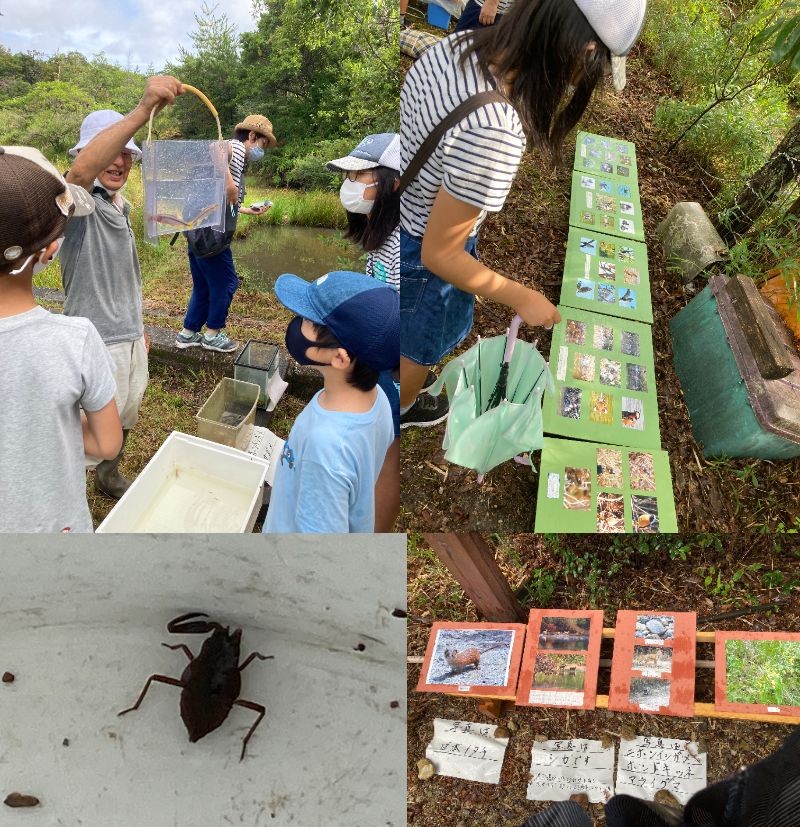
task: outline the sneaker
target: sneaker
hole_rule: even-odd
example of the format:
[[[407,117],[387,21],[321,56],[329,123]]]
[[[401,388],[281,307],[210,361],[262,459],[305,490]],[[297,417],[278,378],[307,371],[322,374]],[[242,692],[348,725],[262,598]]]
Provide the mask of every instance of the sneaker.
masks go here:
[[[425,390],[437,381],[438,377],[432,370],[428,370],[428,372],[425,379],[421,390]]]
[[[182,332],[176,335],[175,344],[178,348],[183,349],[201,345],[202,335],[198,332],[193,333],[190,335],[185,335]]]
[[[202,336],[201,347],[205,349],[226,353],[238,350],[238,343],[232,340],[222,331],[218,331],[211,339],[206,335]]]
[[[401,429],[412,426],[425,427],[435,425],[445,420],[449,413],[449,404],[446,394],[434,397],[426,393],[420,393],[411,408],[400,417],[400,425]]]

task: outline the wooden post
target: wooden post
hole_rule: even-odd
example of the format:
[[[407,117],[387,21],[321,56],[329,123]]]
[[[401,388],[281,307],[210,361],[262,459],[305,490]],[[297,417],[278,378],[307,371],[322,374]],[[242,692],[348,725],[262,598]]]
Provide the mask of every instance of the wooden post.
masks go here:
[[[489,622],[527,622],[528,613],[517,600],[494,559],[493,551],[480,534],[474,532],[467,534],[423,534],[424,538],[474,603],[481,618]]]

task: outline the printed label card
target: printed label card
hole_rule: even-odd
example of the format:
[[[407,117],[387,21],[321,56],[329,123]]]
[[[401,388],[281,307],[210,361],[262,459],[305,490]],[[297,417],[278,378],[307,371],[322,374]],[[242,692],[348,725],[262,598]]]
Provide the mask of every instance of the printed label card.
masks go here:
[[[580,131],[577,136],[574,169],[588,176],[600,176],[604,178],[610,178],[616,183],[637,184],[638,174],[635,145],[631,141]]]
[[[574,171],[572,181],[569,222],[571,226],[629,240],[644,242],[644,229],[638,185],[633,183],[621,183],[613,179],[600,176],[589,176],[579,171]]]
[[[516,699],[517,705],[546,706],[593,709],[595,705],[603,621],[603,612],[598,610],[559,610],[533,609],[530,613]]]
[[[585,793],[591,803],[603,803],[609,800],[614,793],[613,777],[614,763],[614,745],[604,748],[600,741],[580,739],[552,740],[535,743],[532,748],[532,762],[526,796],[528,800],[543,801],[566,801],[574,794]]]
[[[660,448],[660,433],[651,328],[646,324],[623,320],[569,307],[560,306],[562,321],[553,327],[549,360],[556,390],[542,399],[544,433],[644,449]]]
[[[487,696],[508,699],[515,699],[526,626],[521,624],[435,622],[432,627],[418,685],[416,690]]]
[[[800,633],[717,631],[715,637],[715,708],[722,711],[772,714],[778,716],[800,716]]]
[[[570,226],[568,238],[560,301],[564,305],[603,314],[652,324],[653,320],[646,245],[633,241],[626,241]]]
[[[642,712],[679,716],[694,716],[694,697],[696,646],[696,613],[680,613],[620,610],[617,617],[611,672],[611,682],[608,708],[615,711]]]
[[[707,786],[707,754],[700,751],[698,743],[682,740],[639,736],[633,740],[621,739],[617,773],[616,793],[630,795],[640,799],[652,801],[659,790],[666,790],[673,794],[681,804],[685,805],[691,796]]]
[[[495,738],[497,726],[484,723],[457,721],[435,718],[434,723],[434,737],[426,749],[426,757],[434,764],[437,774],[485,783],[498,784],[507,745],[509,738]]]
[[[678,530],[668,455],[660,450],[645,450],[562,439],[545,438],[540,457],[540,475],[535,518],[535,532],[540,533],[674,533]]]

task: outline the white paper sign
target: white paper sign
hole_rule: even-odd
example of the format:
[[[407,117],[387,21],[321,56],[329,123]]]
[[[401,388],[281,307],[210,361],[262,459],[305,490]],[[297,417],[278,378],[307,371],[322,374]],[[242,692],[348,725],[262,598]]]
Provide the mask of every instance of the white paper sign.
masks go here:
[[[250,443],[245,451],[268,462],[268,469],[265,482],[269,485],[273,486],[276,470],[279,464],[285,443],[282,439],[267,428],[259,426],[254,426]]]
[[[448,720],[436,718],[434,722],[434,737],[426,749],[426,757],[435,765],[437,774],[469,780],[498,784],[508,738],[495,738],[494,733],[497,727],[490,724]]]
[[[599,740],[569,739],[565,740],[550,740],[533,744],[530,777],[527,789],[527,799],[538,801],[566,801],[574,793],[585,793],[592,803],[605,803],[614,793],[613,779],[614,759],[614,745],[604,748]]]
[[[656,792],[663,789],[672,793],[681,804],[686,804],[691,795],[706,787],[707,754],[700,752],[697,743],[683,740],[639,736],[633,740],[621,740],[616,783],[616,794],[625,793],[644,800],[653,800]]]

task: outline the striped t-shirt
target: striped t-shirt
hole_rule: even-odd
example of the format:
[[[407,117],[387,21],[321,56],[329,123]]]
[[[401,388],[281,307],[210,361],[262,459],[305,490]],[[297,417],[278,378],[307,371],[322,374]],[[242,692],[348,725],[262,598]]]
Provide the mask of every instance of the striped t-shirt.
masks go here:
[[[399,291],[400,287],[400,226],[398,225],[379,249],[367,253],[366,274]]]
[[[447,193],[459,200],[480,208],[481,212],[470,235],[475,235],[488,212],[500,211],[508,194],[525,148],[526,141],[519,117],[510,103],[490,103],[475,110],[446,132],[416,178],[408,185],[401,198],[401,228],[413,236],[422,237],[438,190],[442,185]],[[465,47],[463,32],[446,37],[424,52],[408,72],[401,93],[401,170],[406,168],[425,138],[442,119],[459,104],[476,93],[494,89],[494,82],[486,80],[473,53],[462,67],[458,61]]]
[[[246,152],[244,144],[240,141],[232,138],[229,142],[231,149],[231,154],[229,162],[229,170],[236,185],[239,191],[239,203],[243,203],[245,190],[243,176],[245,166]]]

